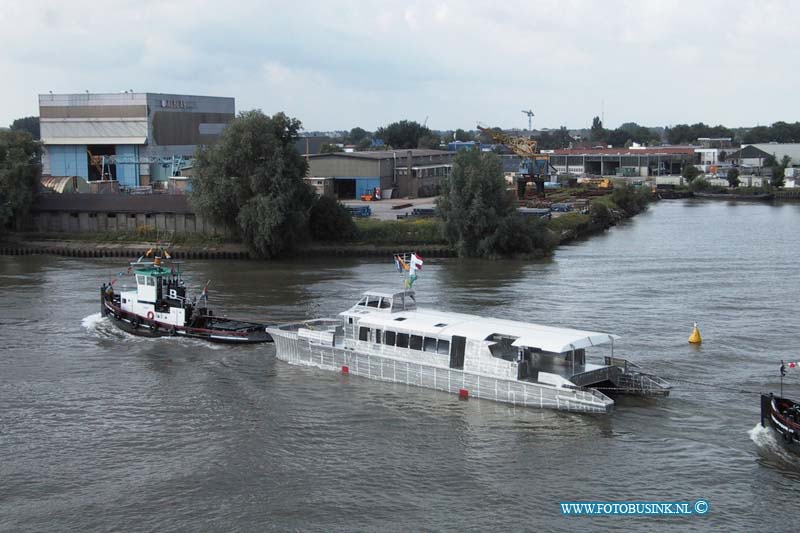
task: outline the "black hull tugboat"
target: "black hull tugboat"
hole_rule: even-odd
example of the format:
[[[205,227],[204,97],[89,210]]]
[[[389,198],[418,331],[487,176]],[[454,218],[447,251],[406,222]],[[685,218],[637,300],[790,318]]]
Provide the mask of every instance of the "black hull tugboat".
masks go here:
[[[800,404],[792,400],[770,394],[761,394],[761,423],[763,427],[767,427],[767,422],[778,435],[779,439],[787,448],[796,453],[800,453]]]
[[[782,360],[781,365],[781,395],[777,396],[772,393],[761,395],[761,427],[767,427],[767,422],[778,435],[780,442],[788,449],[796,453],[800,453],[800,403],[782,396],[782,382],[787,366]],[[800,367],[800,363],[791,362],[787,365],[791,369]]]
[[[164,265],[160,256],[156,255],[153,261],[143,261],[141,257],[128,268],[136,277],[137,290],[114,292],[113,282],[101,286],[101,315],[109,318],[121,329],[136,336],[157,337],[172,336],[194,338],[220,343],[245,344],[271,342],[272,338],[266,331],[267,324],[262,324],[215,316],[212,310],[207,307],[208,293],[206,285],[200,298],[201,305],[195,300],[190,302],[186,295],[186,288],[181,276],[179,262],[173,260],[168,268]]]

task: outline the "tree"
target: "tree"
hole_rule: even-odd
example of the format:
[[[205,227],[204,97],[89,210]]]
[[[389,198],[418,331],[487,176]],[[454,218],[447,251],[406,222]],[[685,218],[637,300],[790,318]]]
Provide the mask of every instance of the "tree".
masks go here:
[[[731,188],[736,188],[740,184],[739,175],[739,170],[735,168],[731,168],[727,173],[726,178]]]
[[[40,121],[38,116],[30,116],[16,119],[11,123],[10,129],[16,131],[27,131],[35,141],[40,139]]]
[[[336,144],[332,143],[324,143],[320,149],[320,153],[339,153],[345,151],[342,147]]]
[[[607,138],[607,143],[615,147],[625,146],[628,141],[632,139],[632,135],[627,131],[619,128],[610,132]]]
[[[437,202],[444,221],[445,236],[462,256],[484,256],[485,241],[494,235],[503,219],[511,215],[513,211],[513,206],[507,193],[500,158],[493,154],[476,151],[462,151],[455,157],[452,175],[442,183],[442,193]]]
[[[711,186],[705,178],[700,176],[690,182],[689,189],[693,192],[700,192],[708,190]]]
[[[467,142],[473,140],[474,140],[471,134],[468,132],[462,129],[457,129],[454,134],[455,138],[456,141]]]
[[[690,183],[698,176],[700,172],[695,165],[689,163],[685,163],[683,168],[682,173],[683,178],[687,180]]]
[[[590,137],[593,142],[603,141],[607,138],[608,132],[604,129],[603,124],[599,117],[596,115],[593,119],[592,124],[590,131]]]
[[[432,134],[430,135],[425,135],[420,138],[418,142],[417,148],[436,149],[440,148],[441,140],[438,136]]]
[[[785,186],[785,169],[791,164],[791,157],[785,154],[779,164],[773,155],[772,160],[772,171],[771,186],[778,188]]]
[[[27,215],[34,200],[41,175],[41,147],[28,132],[18,130],[0,131],[0,230],[10,227],[16,222],[22,221]]]
[[[280,112],[270,117],[257,110],[243,112],[226,127],[218,143],[199,151],[196,164],[197,174],[194,181],[191,199],[193,205],[206,217],[218,224],[223,225],[239,237],[257,254],[264,257],[277,257],[306,236],[309,211],[314,202],[314,192],[302,181],[307,171],[307,161],[294,148],[301,125],[300,121]]]
[[[768,142],[770,141],[770,131],[768,127],[764,126],[757,126],[752,128],[748,131],[742,136],[742,142],[746,144],[750,144]]]
[[[369,137],[370,133],[362,128],[358,127],[353,127],[350,131],[348,135],[348,139],[351,144],[359,144],[363,140]]]
[[[614,220],[613,215],[608,207],[603,203],[595,201],[590,204],[590,214],[592,222],[601,227],[606,228],[612,224]]]
[[[430,129],[414,121],[403,120],[401,121],[392,123],[385,127],[378,128],[375,135],[376,137],[381,139],[387,144],[393,148],[398,149],[412,149],[418,147],[423,137],[434,137]]]
[[[612,201],[629,216],[632,216],[643,210],[651,199],[650,193],[644,188],[638,190],[629,185],[625,184],[620,186],[615,186],[611,195]]]
[[[356,144],[356,150],[358,151],[362,151],[366,150],[370,148],[372,144],[372,140],[370,137],[366,137],[362,139]]]
[[[561,126],[558,130],[550,131],[541,133],[541,134],[537,140],[539,148],[544,149],[555,149],[568,148],[573,140],[565,126]]]
[[[526,221],[517,213],[511,197],[507,193],[500,158],[492,153],[471,150],[459,152],[455,158],[452,174],[443,182],[441,195],[437,200],[437,205],[444,222],[445,237],[461,256],[484,257],[531,252],[537,244],[547,242],[544,225]]]
[[[347,208],[333,198],[325,196],[320,196],[310,211],[309,222],[309,227],[312,237],[316,240],[327,241],[345,239],[353,236],[356,231],[356,227],[351,215]]]

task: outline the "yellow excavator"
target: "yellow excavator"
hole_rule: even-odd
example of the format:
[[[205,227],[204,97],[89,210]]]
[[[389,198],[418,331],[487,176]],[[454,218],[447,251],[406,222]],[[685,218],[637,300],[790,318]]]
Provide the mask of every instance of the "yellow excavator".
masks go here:
[[[517,184],[517,192],[518,198],[525,198],[526,186],[530,183],[534,184],[538,196],[544,197],[544,184],[548,179],[552,168],[549,163],[549,156],[538,151],[538,144],[536,140],[506,134],[500,131],[487,128],[478,125],[478,130],[489,136],[494,143],[506,145],[511,152],[523,158],[519,166],[520,177]]]

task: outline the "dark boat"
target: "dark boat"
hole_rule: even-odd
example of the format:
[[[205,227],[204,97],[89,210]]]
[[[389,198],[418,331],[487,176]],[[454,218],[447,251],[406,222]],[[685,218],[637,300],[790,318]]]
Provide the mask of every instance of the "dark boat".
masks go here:
[[[174,260],[167,269],[160,256],[156,255],[153,261],[138,261],[131,264],[129,270],[135,275],[137,286],[135,290],[115,292],[112,282],[101,286],[101,315],[110,318],[121,329],[131,334],[148,337],[176,336],[194,338],[221,343],[241,344],[271,342],[273,338],[265,331],[268,325],[216,316],[207,306],[207,285],[202,292],[199,305],[196,299],[189,301],[186,294],[186,288],[180,272],[180,263]]]
[[[787,398],[776,396],[773,393],[761,395],[761,425],[766,428],[768,423],[778,435],[780,440],[787,448],[796,453],[800,453],[800,404]]]

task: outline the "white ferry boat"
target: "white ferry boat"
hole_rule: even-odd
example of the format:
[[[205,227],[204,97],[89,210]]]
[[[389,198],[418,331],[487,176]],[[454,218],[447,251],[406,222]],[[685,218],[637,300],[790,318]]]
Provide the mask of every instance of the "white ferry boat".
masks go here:
[[[591,413],[610,413],[615,401],[602,391],[643,396],[668,396],[671,387],[667,382],[653,375],[638,371],[636,364],[613,356],[613,342],[620,337],[611,334],[561,328],[479,316],[417,308],[413,290],[407,281],[405,290],[397,291],[368,290],[355,305],[335,318],[312,320],[267,328],[275,343],[277,358],[293,364],[310,365],[374,379],[436,389],[466,397],[471,396],[525,406]],[[587,362],[586,349],[605,344],[611,344],[611,356],[606,356],[601,363]]]

